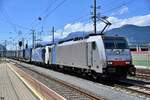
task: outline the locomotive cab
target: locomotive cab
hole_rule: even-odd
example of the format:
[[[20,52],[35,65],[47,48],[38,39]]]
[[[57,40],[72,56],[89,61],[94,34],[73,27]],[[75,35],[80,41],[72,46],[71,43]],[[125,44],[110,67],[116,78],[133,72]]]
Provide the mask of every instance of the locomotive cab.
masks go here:
[[[132,58],[130,50],[127,42],[125,38],[123,37],[105,37],[107,36],[103,37],[102,36],[105,50],[106,60],[106,68],[103,68],[103,72],[109,76],[114,76],[119,78],[124,77],[122,78],[126,78],[127,74],[131,75],[135,75],[135,68],[133,64],[132,63]]]

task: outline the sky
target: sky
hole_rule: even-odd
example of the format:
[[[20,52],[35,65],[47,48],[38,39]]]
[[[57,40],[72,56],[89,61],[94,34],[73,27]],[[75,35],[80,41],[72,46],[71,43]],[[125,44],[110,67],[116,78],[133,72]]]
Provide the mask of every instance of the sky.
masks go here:
[[[66,36],[71,32],[80,31],[93,31],[93,25],[91,17],[93,15],[91,15],[93,11],[92,5],[94,0],[0,0],[0,41],[2,44],[4,40],[8,40],[8,46],[10,47],[14,44],[16,43],[23,38],[24,38],[25,42],[27,42],[31,44],[32,37],[31,30],[35,30],[37,39],[42,39],[44,42],[45,40],[50,41],[51,39],[51,32],[53,25],[55,28],[55,37],[62,38]],[[108,20],[112,23],[111,27],[109,29],[120,27],[123,25],[128,24],[132,24],[140,26],[150,26],[150,0],[97,0],[97,13],[98,17],[103,16],[108,16]],[[99,21],[97,23],[97,31],[102,30],[103,26],[104,28],[104,23],[103,23]]]

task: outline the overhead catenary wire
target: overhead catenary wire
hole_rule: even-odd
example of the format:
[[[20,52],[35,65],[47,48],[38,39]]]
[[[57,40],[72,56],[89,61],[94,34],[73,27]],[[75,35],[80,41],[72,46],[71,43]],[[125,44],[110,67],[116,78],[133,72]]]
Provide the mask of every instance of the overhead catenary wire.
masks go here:
[[[6,10],[4,13],[4,9],[2,10],[0,9],[1,14],[2,14],[4,19],[6,20],[4,21],[5,20],[0,20],[6,22],[7,23],[11,26],[12,26],[12,27],[17,34],[17,28],[16,27],[12,22],[8,16],[8,14],[6,14]]]
[[[31,29],[18,24],[14,23],[9,15],[5,9],[3,7],[3,11],[1,8],[0,11],[3,16],[3,18],[6,20],[1,20],[6,23],[7,23],[11,26],[12,26],[13,29],[16,34],[18,34],[18,33],[20,29],[28,30],[32,30]],[[20,38],[20,36],[15,36],[16,37],[14,37],[16,41],[18,37],[18,41]],[[26,35],[25,33],[24,37]],[[12,31],[11,33],[13,33]],[[23,35],[23,34],[22,33],[22,35]],[[18,29],[19,29],[19,30],[18,30]]]
[[[43,17],[43,21],[44,20],[50,15],[54,12],[66,2],[68,0],[64,0],[61,2],[54,8],[48,13]]]
[[[56,6],[56,7],[51,10],[49,10],[51,11],[47,13],[44,17],[40,18],[41,19],[40,23],[44,22],[46,19],[47,17],[48,19],[48,16],[54,12],[68,0],[64,0],[57,5]],[[45,11],[49,11],[47,10],[50,9],[55,2],[58,1],[59,0],[54,0],[56,1],[52,3],[53,4],[49,5]],[[38,25],[40,24],[36,24],[36,26],[34,28],[35,30],[37,26]],[[43,28],[43,25],[42,26]]]
[[[42,15],[48,12],[52,7],[58,0],[53,0],[44,11],[42,14]]]
[[[3,15],[5,18],[8,24],[9,23],[14,29],[16,34],[18,34],[17,27],[18,29],[21,28],[27,30],[31,30],[31,29],[17,24],[13,23],[9,16],[6,12],[5,10],[5,14],[3,10]],[[55,8],[51,10],[51,12],[46,15],[45,18],[47,17],[52,13],[63,4],[66,0],[64,0],[58,4]],[[52,5],[53,4],[49,5],[47,9],[44,11],[48,11],[49,7],[50,9]],[[28,37],[24,37],[27,38],[32,34],[29,34]],[[56,2],[58,0],[54,1]],[[27,35],[26,33],[25,35]],[[23,34],[22,33],[22,35],[23,35]]]
[[[42,20],[40,22],[44,22],[48,18],[48,16],[55,12],[60,7],[68,0],[64,0],[59,3],[58,5],[55,6],[53,9],[51,9],[50,11],[49,10],[58,0],[56,0],[52,2],[53,3],[48,6],[46,9],[43,14],[47,12],[47,14],[46,15],[43,15],[41,14],[41,16],[38,17]],[[32,23],[34,23],[36,20],[38,20],[37,18]],[[39,24],[36,24],[36,26],[35,27],[37,27],[37,25],[39,25]],[[42,17],[42,16],[44,16]],[[48,11],[49,11],[49,12]]]
[[[131,3],[131,0],[130,0],[127,2],[123,3],[120,5],[116,7],[110,9],[106,11],[101,13],[102,14],[108,13],[109,10],[109,12],[120,8],[123,6]],[[87,13],[85,16],[82,16],[76,19],[74,19],[76,20],[72,22],[75,23],[81,19],[85,17],[86,17],[86,15],[88,15]],[[107,29],[105,30],[108,30],[108,26]],[[115,23],[114,22],[114,24],[115,24]]]
[[[44,16],[44,14],[46,14],[52,7],[58,0],[53,0],[46,8],[42,13],[35,18],[34,19],[31,24],[32,27],[35,23],[36,22],[38,21],[36,20],[40,20],[41,23],[43,19],[42,16]],[[36,25],[38,25],[37,23]]]
[[[59,7],[67,0],[64,0],[58,4],[55,8],[50,11],[52,12],[50,12],[41,19],[44,20],[51,14]],[[82,16],[74,20],[78,21],[82,19],[88,15],[90,14],[86,14],[85,16]],[[75,24],[75,21],[74,22]]]
[[[3,16],[4,17],[6,21],[5,22],[11,25],[13,28],[16,34],[18,34],[18,30],[17,29],[21,28],[22,29],[31,31],[32,29],[33,28],[29,28],[15,23],[11,20],[9,15],[8,15],[6,11],[5,12],[3,7],[3,10],[0,9],[1,13],[2,11]],[[48,6],[44,12],[48,11],[51,7],[53,4],[54,3],[59,0],[54,0],[56,1],[52,1],[54,2]],[[28,35],[29,37],[30,35],[31,34]],[[4,21],[3,19],[2,21]],[[24,34],[26,35],[28,34]]]
[[[11,19],[9,15],[5,9],[3,7],[3,11],[1,8],[0,11],[3,16],[5,20],[6,18],[6,21],[5,22],[9,24],[15,28],[17,28],[17,27],[22,29],[26,29],[24,30],[29,29],[31,29],[24,26],[14,23]]]
[[[80,21],[81,23],[81,20],[85,19],[86,17],[89,18],[90,14],[88,13],[85,14],[79,17],[74,18],[71,22],[70,20],[70,25],[72,22],[72,24],[76,23]],[[61,29],[62,31],[64,27],[64,25],[57,27],[55,32],[58,32],[56,31]],[[89,15],[89,16],[88,17],[88,15]],[[48,31],[49,33],[49,30]]]
[[[50,10],[51,11],[47,13],[44,17],[40,18],[42,21],[45,21],[48,16],[54,12],[66,2],[68,0],[63,0],[63,1],[59,3],[56,7],[51,10]],[[52,6],[53,3],[54,4],[53,2],[51,5],[50,4],[45,11],[49,11],[47,10],[50,9]],[[55,0],[55,2],[57,1],[59,0]],[[37,25],[39,25],[38,23]]]
[[[14,37],[13,37],[16,41],[17,42],[22,39],[23,36],[25,38],[23,39],[28,39],[29,41],[28,37],[31,35],[30,33],[27,38],[27,34],[29,33],[26,34],[26,32],[21,33],[20,35],[22,35],[20,38],[19,33],[20,29],[29,30],[30,32],[31,29],[18,24],[14,23],[9,15],[5,9],[3,7],[3,11],[1,8],[0,11],[3,16],[3,18],[6,20],[1,20],[6,23],[8,23],[11,27],[12,25],[12,29],[13,28],[15,33],[19,35]],[[12,31],[11,33],[13,33]],[[22,31],[21,30],[21,32],[22,32]],[[23,33],[24,33],[24,34],[23,35]]]
[[[130,0],[128,1],[123,3],[117,6],[112,8],[105,11],[101,12],[101,14],[104,14],[112,12],[114,10],[120,9],[122,7],[126,5],[131,4],[131,2],[135,1],[134,0]]]

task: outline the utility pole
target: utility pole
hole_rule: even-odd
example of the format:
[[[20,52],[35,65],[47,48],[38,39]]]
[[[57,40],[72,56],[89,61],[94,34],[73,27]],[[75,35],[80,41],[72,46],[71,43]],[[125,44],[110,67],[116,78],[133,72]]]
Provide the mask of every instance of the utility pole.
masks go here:
[[[32,30],[32,47],[35,48],[35,30]]]
[[[15,49],[15,39],[12,39],[13,47],[14,51]]]
[[[96,26],[97,24],[96,25],[97,21],[96,22],[97,18],[97,14],[96,9],[97,11],[96,4],[96,0],[94,0],[93,13],[94,13],[93,17],[94,23],[94,34],[96,34],[97,28]]]
[[[26,43],[25,48],[28,48],[28,40],[26,40]]]
[[[92,9],[93,9],[92,13],[92,17],[94,30],[94,34],[97,34],[97,22],[99,16],[100,18],[100,13],[97,13],[97,9],[100,9],[100,6],[97,6],[97,4],[96,0],[93,0],[93,4]]]
[[[24,45],[24,38],[22,38],[23,50],[25,46]]]
[[[53,25],[52,30],[52,40],[54,47],[52,49],[52,55],[53,55],[51,60],[52,64],[55,64],[56,62],[56,58],[55,60],[56,56],[56,49],[55,38],[54,34],[55,36],[54,32],[55,34],[55,29]]]
[[[52,30],[52,41],[54,45],[55,40],[54,39],[54,34],[55,30],[53,25]]]

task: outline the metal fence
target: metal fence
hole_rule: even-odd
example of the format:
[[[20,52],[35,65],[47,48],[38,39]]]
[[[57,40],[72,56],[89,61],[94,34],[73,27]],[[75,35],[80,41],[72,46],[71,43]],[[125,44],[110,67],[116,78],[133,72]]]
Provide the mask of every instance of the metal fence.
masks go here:
[[[137,51],[139,52],[132,52],[132,56],[133,62],[134,65],[139,66],[142,68],[143,67],[149,69],[150,69],[150,51],[139,51],[141,52]]]

